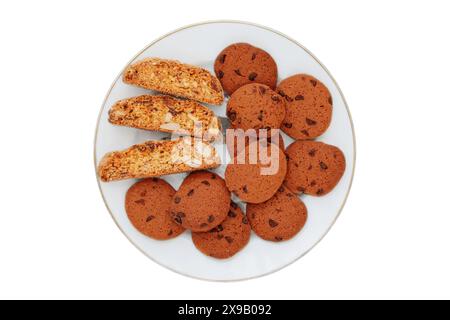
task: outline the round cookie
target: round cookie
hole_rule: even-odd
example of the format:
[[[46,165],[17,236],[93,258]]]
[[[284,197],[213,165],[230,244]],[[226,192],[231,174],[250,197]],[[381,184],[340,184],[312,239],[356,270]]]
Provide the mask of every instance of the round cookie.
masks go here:
[[[254,82],[264,84],[275,90],[278,75],[277,66],[273,58],[265,51],[246,43],[236,43],[224,48],[217,57],[214,66],[215,73],[220,81],[225,92],[230,95],[243,85]]]
[[[285,117],[285,100],[274,91],[264,84],[252,83],[243,86],[236,90],[231,96],[227,104],[227,115],[233,128],[246,130],[251,129],[259,130],[260,129],[279,129]]]
[[[281,186],[275,195],[267,201],[259,204],[247,204],[247,216],[251,226],[255,233],[260,237],[266,240],[275,241],[284,241],[292,238],[302,229],[306,222],[307,216],[307,211],[306,207],[302,201],[286,187]]]
[[[260,203],[266,201],[274,195],[284,180],[287,168],[286,158],[282,150],[274,144],[256,143],[250,143],[245,149],[239,153],[227,167],[225,171],[225,179],[228,189],[236,194],[242,201],[252,203]]]
[[[286,115],[281,127],[283,131],[291,137],[298,140],[303,140],[312,139],[319,136],[325,132],[330,124],[332,116],[332,98],[327,88],[318,80],[311,76],[304,74],[298,74],[281,81],[276,90],[286,100]]]
[[[247,245],[250,237],[251,229],[246,216],[245,216],[240,208],[233,202],[231,202],[230,209],[227,217],[221,224],[207,232],[192,232],[192,238],[193,242],[197,249],[206,255],[216,258],[223,259],[228,258],[234,255]]]
[[[296,193],[303,193],[315,196],[323,196],[332,190],[337,184],[344,173],[346,164],[344,155],[340,149],[334,146],[320,142],[312,141],[296,141],[286,148],[286,155],[288,159],[288,168],[285,181],[286,186]]]
[[[182,233],[184,229],[173,221],[170,216],[169,211],[173,195],[176,193],[170,184],[163,180],[158,178],[152,178],[140,181],[131,186],[126,193],[125,202],[125,208],[129,219],[135,228],[142,233],[154,239],[163,240],[173,238]]]
[[[170,207],[171,215],[175,222],[187,229],[197,232],[208,231],[220,224],[227,216],[229,210],[231,198],[230,193],[227,188],[224,181],[221,177],[214,173],[206,171],[196,171],[187,176],[174,196]]]

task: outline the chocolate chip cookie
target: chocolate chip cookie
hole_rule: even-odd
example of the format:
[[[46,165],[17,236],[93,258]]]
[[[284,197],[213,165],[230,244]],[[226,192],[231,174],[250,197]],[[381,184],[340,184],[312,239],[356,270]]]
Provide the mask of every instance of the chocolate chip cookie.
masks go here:
[[[224,181],[221,177],[214,173],[206,171],[199,171],[190,174],[183,182],[173,198],[170,209],[173,220],[184,228],[197,232],[208,231],[220,224],[227,216],[230,205],[230,193],[227,188]]]
[[[274,195],[284,180],[287,168],[286,157],[279,147],[274,144],[259,143],[261,141],[251,143],[240,152],[227,167],[225,173],[225,179],[228,189],[237,195],[242,201],[252,203],[260,203],[266,201]]]
[[[215,61],[214,68],[217,77],[220,81],[225,92],[230,95],[240,87],[249,83],[257,83],[264,84],[275,90],[278,75],[277,66],[273,58],[265,51],[259,48],[253,46],[247,43],[236,43],[225,48],[217,57]]]
[[[233,128],[246,130],[251,129],[259,130],[260,129],[279,129],[286,113],[285,106],[285,100],[278,94],[267,86],[262,84],[252,83],[241,87],[234,92],[228,102],[227,107],[227,115]]]
[[[247,245],[248,241],[249,241],[251,229],[247,219],[236,203],[232,202],[226,219],[216,227],[206,232],[192,232],[192,239],[197,249],[206,255],[216,258],[223,259],[228,258],[234,255]]]
[[[291,137],[298,140],[306,140],[316,138],[325,132],[330,124],[332,116],[332,98],[330,93],[326,87],[320,81],[313,77],[305,74],[298,74],[281,81],[276,90],[283,97],[286,102],[286,115],[281,128],[287,134]]]
[[[315,196],[323,196],[332,190],[337,184],[344,173],[346,164],[344,155],[340,149],[334,146],[320,142],[312,141],[297,141],[289,145],[285,152],[288,159],[288,166],[285,182],[286,186],[290,188],[293,192],[299,193],[303,193]]]
[[[154,239],[162,240],[174,238],[183,232],[184,228],[174,222],[170,217],[169,210],[173,196],[175,191],[170,184],[163,180],[158,178],[146,179],[136,183],[129,188],[126,194],[125,201],[125,208],[129,219],[135,228],[142,233]]]
[[[307,218],[307,209],[303,202],[293,193],[287,187],[282,186],[272,198],[260,204],[247,204],[247,216],[252,228],[258,236],[266,240],[275,241],[282,241],[290,239],[296,235],[304,226]]]

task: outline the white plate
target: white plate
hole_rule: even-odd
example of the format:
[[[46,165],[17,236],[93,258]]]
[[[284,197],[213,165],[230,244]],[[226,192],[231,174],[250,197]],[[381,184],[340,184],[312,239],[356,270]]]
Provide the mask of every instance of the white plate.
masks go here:
[[[223,48],[232,43],[239,42],[248,42],[269,52],[278,64],[279,80],[297,73],[305,73],[313,75],[327,86],[333,96],[333,117],[330,127],[318,140],[338,146],[344,153],[347,161],[347,168],[340,182],[332,192],[322,197],[301,196],[309,212],[308,220],[302,231],[294,238],[285,242],[275,243],[262,240],[253,233],[248,245],[231,259],[219,260],[205,256],[196,249],[191,240],[190,232],[186,232],[177,238],[166,241],[153,240],[139,233],[128,220],[124,207],[124,198],[127,190],[136,180],[105,183],[99,181],[99,186],[106,205],[116,223],[129,240],[152,260],[180,274],[202,279],[226,281],[248,279],[268,274],[286,266],[303,256],[321,240],[336,220],[346,200],[351,184],[354,170],[355,148],[353,127],[349,112],[342,94],[336,83],[329,73],[313,55],[295,41],[282,34],[264,27],[248,23],[229,21],[219,21],[198,24],[183,28],[169,34],[153,42],[134,58],[132,62],[147,57],[160,57],[173,59],[207,68],[212,72],[214,59]],[[112,125],[108,122],[108,110],[116,100],[150,92],[149,91],[124,84],[119,76],[114,82],[107,96],[100,112],[95,139],[95,165],[109,151],[124,149],[134,144],[148,140],[160,138],[163,134]],[[180,174],[163,177],[177,189],[185,175]],[[219,107],[210,107],[219,115],[225,115],[225,103]],[[286,144],[291,143],[292,139],[285,139]]]

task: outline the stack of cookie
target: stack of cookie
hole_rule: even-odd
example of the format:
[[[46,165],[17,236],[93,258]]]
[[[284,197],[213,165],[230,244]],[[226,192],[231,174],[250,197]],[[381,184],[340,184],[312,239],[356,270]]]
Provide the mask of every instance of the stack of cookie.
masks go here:
[[[227,47],[218,54],[214,64],[215,77],[206,70],[175,61],[152,58],[135,63],[125,70],[123,77],[125,83],[161,92],[165,95],[145,95],[119,101],[110,108],[109,120],[112,124],[180,134],[194,138],[169,141],[151,141],[105,155],[98,168],[99,177],[105,182],[130,178],[146,178],[133,185],[127,192],[125,208],[130,220],[137,230],[153,239],[164,240],[173,238],[190,229],[195,247],[206,255],[220,259],[229,258],[244,248],[249,241],[252,229],[261,239],[277,242],[289,240],[299,233],[307,221],[308,210],[298,195],[324,196],[336,186],[345,171],[345,157],[337,147],[313,140],[326,131],[332,119],[332,97],[325,85],[311,75],[297,74],[278,82],[277,62],[266,51],[246,43],[236,43]],[[214,141],[221,133],[221,123],[211,110],[199,102],[217,105],[222,104],[224,93],[229,96],[225,111],[232,128],[253,132],[254,136],[246,136],[243,144],[236,143],[236,135],[227,136],[225,141],[232,160],[227,166],[223,177],[206,169],[218,168],[220,161],[213,146]],[[191,171],[177,191],[159,176]],[[286,149],[282,136],[277,134],[280,130],[295,140]],[[233,194],[246,204],[244,210],[231,200]],[[184,158],[184,151],[194,149],[194,160]],[[267,153],[275,166],[260,157]],[[255,160],[250,162],[252,150],[258,150]]]
[[[214,65],[215,71],[225,91],[230,97],[227,106],[227,115],[234,129],[254,130],[259,138],[258,132],[262,130],[270,131],[281,130],[295,140],[285,150],[282,138],[278,141],[266,141],[266,147],[271,149],[272,159],[278,163],[277,171],[270,175],[264,175],[261,169],[263,165],[260,161],[253,163],[234,161],[228,165],[225,174],[226,186],[243,201],[247,203],[246,208],[248,220],[256,234],[265,240],[280,241],[288,240],[297,234],[305,225],[307,214],[307,208],[297,195],[304,194],[322,197],[334,188],[342,176],[345,169],[345,159],[342,152],[336,147],[312,140],[325,132],[330,124],[332,116],[332,98],[330,92],[318,79],[306,74],[297,74],[284,79],[277,86],[277,66],[273,58],[264,50],[245,43],[236,43],[225,48],[217,57]],[[249,147],[246,142],[245,150],[234,150],[233,154],[246,153],[244,159],[249,160]],[[258,144],[259,149],[263,144]]]

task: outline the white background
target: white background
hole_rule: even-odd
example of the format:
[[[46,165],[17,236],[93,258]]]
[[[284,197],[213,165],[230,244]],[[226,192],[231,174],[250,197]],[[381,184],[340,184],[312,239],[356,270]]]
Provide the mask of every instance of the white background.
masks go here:
[[[145,298],[149,299],[266,298],[450,298],[450,153],[449,149],[450,93],[450,18],[450,5],[445,1],[303,1],[130,1],[68,1],[6,1],[0,4],[0,169],[0,298]],[[93,163],[93,139],[98,112],[105,95],[115,77],[132,57],[155,38],[184,25],[211,19],[235,19],[256,22],[278,30],[296,39],[314,53],[328,68],[344,92],[355,123],[357,146],[356,176],[348,201],[334,228],[316,248],[299,261],[277,273],[255,280],[233,283],[214,283],[190,279],[171,272],[152,262],[132,246],[115,225],[102,202],[96,181]]]

